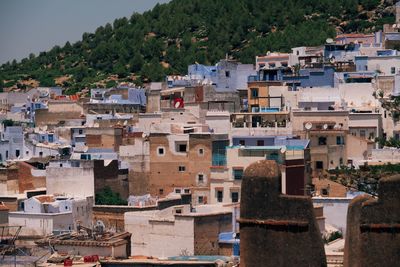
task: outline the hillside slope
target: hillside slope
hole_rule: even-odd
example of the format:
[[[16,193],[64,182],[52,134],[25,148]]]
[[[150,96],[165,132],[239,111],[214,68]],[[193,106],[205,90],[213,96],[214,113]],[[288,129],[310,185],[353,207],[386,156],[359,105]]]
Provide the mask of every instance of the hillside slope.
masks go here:
[[[199,63],[214,64],[226,54],[245,63],[252,63],[256,54],[263,54],[269,51],[289,51],[292,47],[306,45],[320,45],[329,37],[334,37],[337,32],[372,32],[382,27],[383,23],[392,23],[394,19],[393,0],[234,0],[173,0],[167,4],[157,5],[150,11],[140,14],[135,13],[129,18],[116,19],[113,23],[97,28],[94,33],[84,33],[81,40],[71,45],[68,41],[63,47],[55,46],[49,51],[43,52],[36,56],[32,54],[20,62],[15,61],[2,65],[0,69],[0,89],[7,87],[29,88],[39,81],[41,86],[53,86],[57,83],[68,89],[67,93],[74,93],[84,88],[99,86],[111,86],[117,81],[135,81],[138,85],[145,81],[160,81],[165,74],[185,74],[188,64]]]

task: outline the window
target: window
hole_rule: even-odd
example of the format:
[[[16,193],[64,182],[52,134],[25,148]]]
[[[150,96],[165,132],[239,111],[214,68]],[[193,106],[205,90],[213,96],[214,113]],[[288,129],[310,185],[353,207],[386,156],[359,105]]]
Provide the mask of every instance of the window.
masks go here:
[[[185,166],[179,166],[178,168],[179,172],[185,172]]]
[[[54,137],[51,133],[51,135],[48,135],[48,142],[51,143],[54,141]]]
[[[159,194],[162,195],[163,195],[164,191],[163,189],[159,189]]]
[[[233,203],[235,203],[239,201],[239,193],[237,192],[231,192],[231,198]]]
[[[391,74],[395,74],[396,68],[395,67],[391,67]]]
[[[251,98],[257,98],[258,96],[258,88],[251,88]]]
[[[239,145],[244,146],[245,146],[245,140],[239,140]]]
[[[180,194],[181,193],[181,189],[180,188],[176,188],[175,191],[175,193]]]
[[[175,213],[178,214],[182,214],[182,209],[175,209]]]
[[[230,71],[225,71],[225,75],[226,77],[230,77]]]
[[[178,144],[177,148],[177,152],[186,152],[187,150],[187,144]]]
[[[366,135],[366,131],[364,130],[360,130],[360,137],[365,137]]]
[[[197,176],[198,180],[198,182],[201,183],[205,182],[204,181],[204,175],[202,174],[198,174],[198,178]]]
[[[321,195],[324,196],[328,196],[329,193],[327,188],[323,188],[322,190],[321,188]]]
[[[318,170],[323,169],[323,161],[316,161],[316,169],[320,169]]]
[[[202,196],[198,196],[198,204],[203,204],[204,202],[204,197]]]
[[[61,163],[58,165],[61,167],[63,167],[63,164]]]
[[[217,199],[218,202],[222,202],[223,200],[223,191],[222,190],[218,190],[216,191]]]
[[[83,130],[81,129],[79,129],[79,133],[80,135],[83,134]]]
[[[20,155],[20,150],[17,149],[15,152],[16,157],[19,157]]]
[[[342,136],[337,136],[336,139],[336,144],[339,145],[344,145],[344,137]]]
[[[198,153],[200,156],[204,155],[204,149],[202,148],[201,147],[198,151]]]
[[[8,153],[8,149],[6,152],[6,159],[8,159],[9,154]]]
[[[319,137],[318,140],[318,145],[326,145],[327,143],[327,138],[325,137]]]
[[[163,156],[165,154],[165,150],[164,147],[158,147],[157,150],[157,155],[159,156]]]
[[[257,140],[257,146],[264,146],[264,140]]]
[[[243,169],[233,169],[233,178],[236,180],[241,180],[243,176]]]
[[[343,165],[343,158],[340,158],[339,161],[339,165]]]
[[[185,187],[184,192],[185,194],[189,194],[190,193],[190,189],[186,188]]]

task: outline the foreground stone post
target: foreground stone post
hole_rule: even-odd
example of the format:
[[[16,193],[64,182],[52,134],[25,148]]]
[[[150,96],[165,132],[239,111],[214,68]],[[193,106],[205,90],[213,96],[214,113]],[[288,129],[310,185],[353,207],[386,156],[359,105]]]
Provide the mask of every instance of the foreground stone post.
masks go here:
[[[279,167],[275,161],[263,160],[252,164],[245,170],[241,188],[241,201],[240,236],[240,266],[250,267],[265,266],[290,266],[303,267],[316,266],[326,266],[326,260],[322,238],[314,214],[312,202],[310,197],[282,195],[280,183],[281,177]]]
[[[344,266],[353,267],[357,267],[378,266],[383,267],[388,266],[400,266],[400,175],[396,175],[388,178],[382,178],[379,183],[379,192],[378,190],[379,199],[374,199],[373,197],[366,195],[359,196],[353,199],[348,208],[346,237],[344,257]]]

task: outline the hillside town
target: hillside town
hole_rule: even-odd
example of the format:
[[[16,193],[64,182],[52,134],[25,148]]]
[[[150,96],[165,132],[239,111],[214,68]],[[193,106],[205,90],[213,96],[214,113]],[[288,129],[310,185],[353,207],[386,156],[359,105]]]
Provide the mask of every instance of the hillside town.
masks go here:
[[[293,48],[291,53],[271,52],[254,56],[254,64],[243,64],[227,56],[214,65],[193,64],[188,66],[186,75],[169,75],[161,82],[152,82],[139,87],[132,83],[121,83],[111,88],[93,88],[74,95],[65,95],[60,87],[39,87],[28,90],[16,90],[0,93],[0,163],[0,266],[97,266],[309,266],[398,266],[400,243],[400,177],[382,177],[374,184],[364,177],[342,178],[347,173],[371,167],[399,166],[400,162],[400,110],[397,102],[400,95],[400,1],[396,5],[396,24],[386,24],[383,30],[370,34],[341,34],[319,46]],[[375,252],[383,241],[386,248],[381,254]],[[282,257],[290,262],[282,265]]]

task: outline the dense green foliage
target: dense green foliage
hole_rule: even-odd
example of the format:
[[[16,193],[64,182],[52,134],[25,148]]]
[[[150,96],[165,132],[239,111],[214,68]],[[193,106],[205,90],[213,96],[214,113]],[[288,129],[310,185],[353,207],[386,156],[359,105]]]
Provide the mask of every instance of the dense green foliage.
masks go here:
[[[342,238],[343,238],[343,236],[342,232],[338,231],[334,231],[334,232],[323,235],[323,240],[325,244],[327,244],[337,239]]]
[[[127,205],[127,201],[121,198],[119,194],[112,191],[110,187],[106,187],[103,189],[95,194],[95,204],[98,205]]]
[[[289,51],[293,47],[307,45],[320,45],[329,37],[335,37],[335,27],[339,27],[345,32],[364,31],[373,31],[385,24],[394,21],[393,14],[385,14],[386,0],[383,5],[377,0],[224,0],[173,0],[167,4],[157,5],[151,10],[142,15],[135,13],[129,18],[116,19],[113,23],[97,28],[94,33],[84,33],[81,40],[71,45],[68,41],[63,47],[57,46],[46,52],[42,52],[37,56],[31,54],[20,62],[12,61],[1,66],[1,73],[9,85],[24,86],[18,81],[31,78],[39,81],[41,86],[51,86],[56,84],[53,78],[68,74],[72,79],[62,82],[61,86],[70,88],[74,92],[86,87],[99,86],[96,82],[103,81],[104,87],[110,74],[116,74],[120,80],[133,81],[139,84],[145,81],[160,81],[165,74],[186,74],[187,65],[195,63],[214,64],[227,54],[244,63],[253,63],[255,55],[273,51]],[[380,13],[375,12],[372,18],[366,15],[368,10],[376,10],[379,5]]]
[[[388,139],[381,137],[377,138],[375,140],[380,146],[381,147],[387,147],[400,148],[400,141],[393,137],[391,137]]]
[[[396,174],[400,173],[400,164],[392,164],[388,163],[388,164],[373,166],[367,166],[369,165],[362,166],[358,169],[344,167],[329,171],[327,175],[329,179],[342,184],[348,187],[374,195],[378,195],[378,183],[381,178],[390,176]]]

